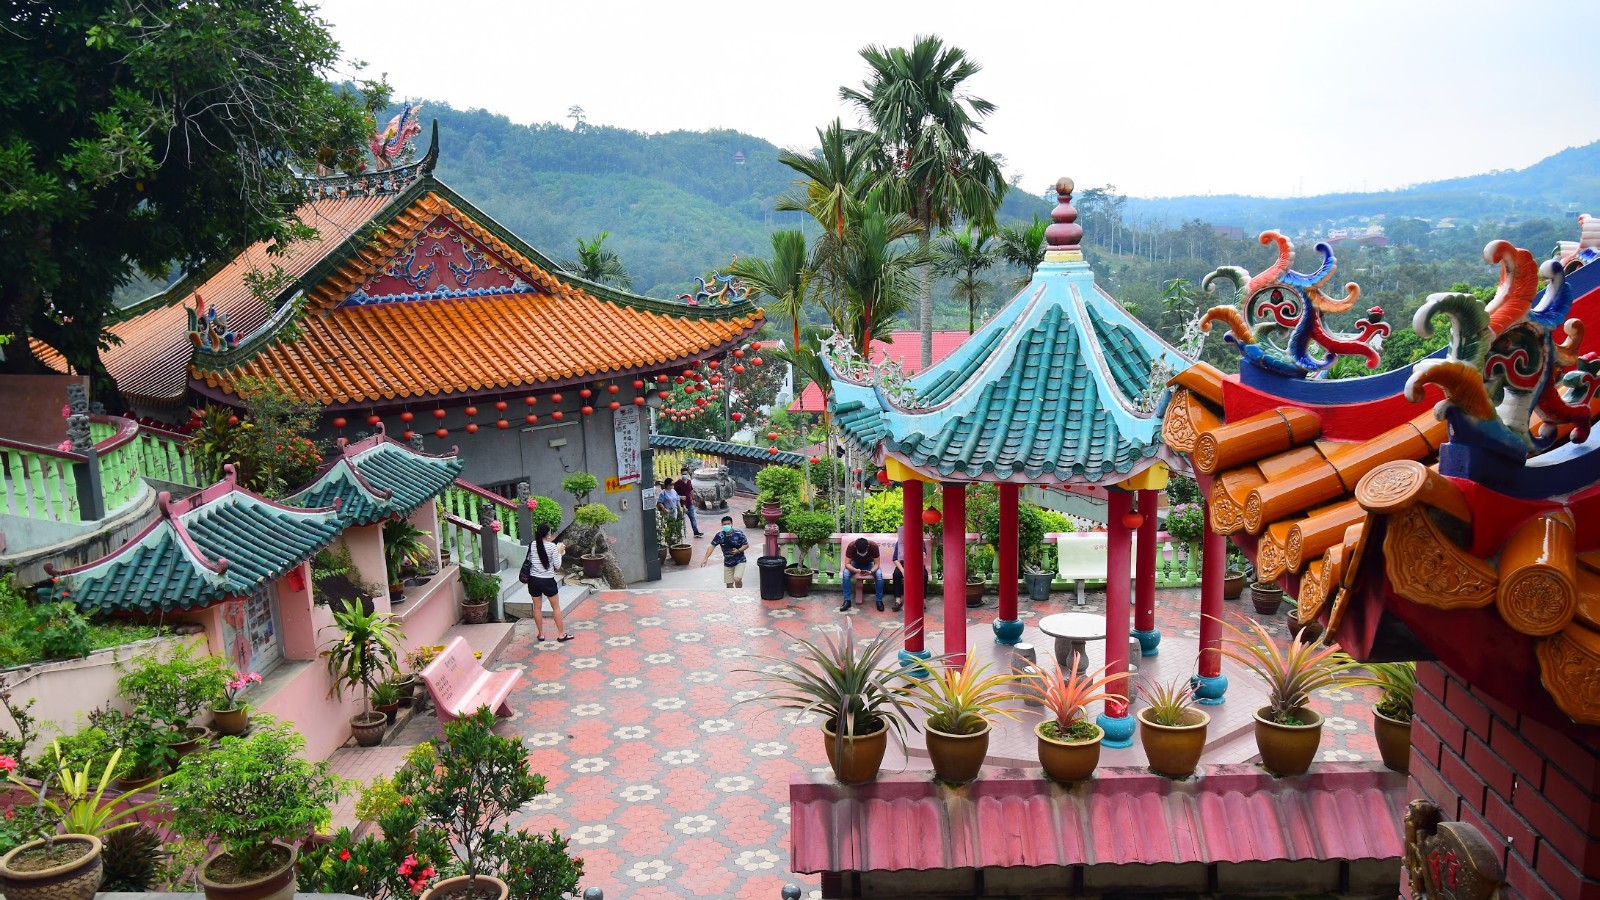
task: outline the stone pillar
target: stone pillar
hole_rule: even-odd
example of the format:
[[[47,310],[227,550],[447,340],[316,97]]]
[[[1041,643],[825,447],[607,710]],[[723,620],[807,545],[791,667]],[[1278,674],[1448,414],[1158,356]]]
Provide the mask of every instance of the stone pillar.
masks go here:
[[[500,567],[498,556],[498,542],[499,536],[497,512],[493,503],[483,499],[478,505],[478,522],[481,527],[481,561],[482,571],[490,576],[498,578]],[[498,593],[490,605],[489,620],[497,623],[503,621],[501,601]]]
[[[521,481],[516,484],[517,516],[518,529],[522,544],[531,546],[534,539],[534,533],[532,519],[532,512],[528,504],[532,496],[530,483],[526,481]]]
[[[922,511],[924,499],[924,486],[922,481],[908,480],[902,484],[903,500],[903,522],[901,531],[902,565],[904,572],[903,622],[907,630],[904,649],[898,655],[904,665],[911,665],[914,658],[928,659],[932,654],[925,649],[924,584],[921,574],[927,564],[924,556]]]
[[[1024,629],[1018,617],[1018,566],[1019,546],[1018,522],[1019,486],[1013,483],[1000,483],[998,487],[999,511],[998,557],[997,568],[999,606],[997,616],[992,626],[997,644],[1014,645],[1019,641]]]
[[[1131,695],[1131,685],[1127,677],[1129,662],[1129,642],[1123,635],[1130,633],[1131,553],[1131,530],[1122,522],[1131,509],[1132,494],[1112,488],[1108,493],[1107,515],[1108,519],[1106,630],[1106,647],[1107,675],[1124,677],[1108,686],[1111,691],[1127,696]],[[1106,747],[1119,748],[1131,746],[1135,728],[1126,702],[1106,701],[1097,722],[1106,731],[1102,743]]]
[[[1134,636],[1139,641],[1141,656],[1146,657],[1158,655],[1161,635],[1155,624],[1155,592],[1158,520],[1157,514],[1158,494],[1157,490],[1146,489],[1138,491],[1138,512],[1142,519],[1137,531],[1138,537],[1135,545]]]
[[[957,667],[964,665],[966,649],[966,548],[965,483],[946,483],[942,485],[943,499],[944,617],[944,651],[949,658],[947,665]]]
[[[1197,675],[1193,680],[1198,703],[1206,705],[1218,705],[1224,702],[1229,680],[1221,673],[1221,619],[1224,614],[1223,590],[1226,573],[1226,537],[1214,531],[1209,516],[1209,504],[1202,501],[1203,527],[1201,550],[1201,619],[1199,625],[1200,650]],[[1200,484],[1203,497],[1209,495],[1210,479],[1202,477]]]

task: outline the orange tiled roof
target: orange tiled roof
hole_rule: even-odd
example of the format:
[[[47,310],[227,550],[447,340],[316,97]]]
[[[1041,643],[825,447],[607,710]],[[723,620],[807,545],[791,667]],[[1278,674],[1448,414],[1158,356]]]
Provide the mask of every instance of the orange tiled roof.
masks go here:
[[[204,299],[206,306],[227,314],[230,329],[243,336],[261,327],[269,312],[266,304],[251,293],[244,278],[251,271],[268,271],[276,264],[292,279],[305,275],[335,247],[394,198],[385,196],[326,199],[309,203],[296,212],[301,220],[319,231],[318,238],[292,244],[283,255],[268,255],[265,242],[255,244],[197,284],[190,280],[134,308],[134,314],[109,328],[122,342],[102,355],[108,370],[125,396],[156,403],[174,403],[183,399],[188,386],[188,366],[193,349],[189,337],[187,310],[193,309],[196,294]],[[52,348],[34,339],[32,349],[41,362],[58,371],[67,371],[64,358]]]
[[[273,342],[246,359],[221,358],[213,368],[200,356],[193,374],[211,387],[232,392],[239,377],[273,377],[302,396],[329,405],[358,405],[416,397],[461,394],[536,385],[554,385],[652,369],[700,355],[737,341],[758,326],[763,314],[753,305],[738,313],[725,309],[691,307],[632,297],[551,273],[552,264],[481,216],[465,212],[435,189],[399,210],[385,229],[308,290],[307,312],[298,322],[301,333],[297,340]],[[394,284],[397,269],[417,274],[425,261],[418,245],[438,240],[474,249],[520,286],[496,288],[478,296],[468,291],[444,291],[440,274],[414,282],[419,291],[387,302],[370,302],[364,291],[378,283]]]

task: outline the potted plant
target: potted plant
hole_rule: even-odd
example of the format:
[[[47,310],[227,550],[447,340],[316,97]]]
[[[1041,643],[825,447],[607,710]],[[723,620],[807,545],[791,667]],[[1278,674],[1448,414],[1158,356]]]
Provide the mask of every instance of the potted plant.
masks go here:
[[[976,655],[969,654],[960,668],[947,667],[919,659],[914,662],[925,675],[909,682],[916,702],[925,714],[926,745],[935,776],[940,780],[954,785],[966,784],[977,777],[987,753],[991,729],[990,716],[1002,716],[1017,722],[1021,720],[1015,711],[1000,707],[1002,702],[1021,699],[1021,695],[1007,689],[1025,677],[1009,672],[986,675],[989,665],[977,662]]]
[[[1023,690],[1041,702],[1049,716],[1035,727],[1040,762],[1047,776],[1058,781],[1071,783],[1089,778],[1098,766],[1104,730],[1086,716],[1086,707],[1093,702],[1103,700],[1126,702],[1126,697],[1105,690],[1121,676],[1107,676],[1105,667],[1079,675],[1073,665],[1064,670],[1057,666],[1052,672],[1040,675],[1037,680],[1024,686]]]
[[[1395,662],[1391,663],[1367,663],[1363,665],[1368,675],[1342,675],[1339,680],[1342,685],[1351,687],[1370,686],[1378,687],[1382,693],[1374,708],[1374,732],[1382,759],[1387,767],[1400,772],[1408,772],[1411,744],[1412,701],[1416,680],[1415,662]],[[1340,670],[1347,671],[1358,666],[1349,656],[1340,654],[1338,664]]]
[[[432,551],[426,540],[430,537],[430,533],[421,529],[404,519],[392,519],[384,523],[382,534],[387,578],[391,601],[397,602],[404,599],[403,569],[409,566],[419,566],[431,559]]]
[[[392,680],[387,680],[377,684],[372,691],[372,703],[375,711],[383,714],[388,724],[393,725],[397,717],[397,712],[400,706],[400,693],[398,688]]]
[[[1253,568],[1241,549],[1230,538],[1227,542],[1226,576],[1224,583],[1224,600],[1237,600],[1242,594]]]
[[[1190,502],[1174,505],[1168,510],[1164,525],[1164,529],[1179,546],[1186,557],[1192,559],[1196,557],[1195,549],[1204,537],[1205,519],[1204,511],[1199,504]]]
[[[197,749],[203,741],[210,740],[210,728],[190,724],[222,690],[227,680],[227,671],[219,658],[208,654],[196,654],[188,641],[175,643],[166,659],[154,653],[138,657],[124,669],[118,680],[118,691],[135,709],[178,730],[182,736],[173,745],[174,752],[180,758]]]
[[[762,517],[758,509],[750,509],[741,511],[741,516],[743,524],[746,529],[753,529],[762,528],[764,524]]]
[[[383,714],[372,711],[371,690],[397,668],[400,643],[404,636],[399,621],[389,614],[365,612],[353,605],[347,605],[343,610],[334,614],[334,625],[342,634],[324,653],[328,672],[333,682],[330,695],[342,699],[343,689],[361,687],[364,709],[348,720],[359,746],[374,746],[381,742],[387,720]]]
[[[1140,692],[1147,705],[1138,711],[1140,741],[1151,769],[1159,774],[1172,778],[1186,778],[1194,773],[1204,748],[1210,715],[1196,708],[1192,684],[1189,678],[1181,676],[1170,681],[1147,684]]]
[[[967,549],[966,603],[969,608],[981,606],[986,584],[985,573],[993,567],[994,555],[993,550],[985,545],[977,545]]]
[[[834,521],[831,514],[821,511],[797,509],[787,513],[788,527],[794,533],[798,551],[797,561],[785,568],[785,591],[792,597],[807,597],[812,586],[816,572],[805,564],[813,549],[829,541],[834,535]]]
[[[91,711],[87,717],[91,727],[103,733],[106,747],[116,747],[122,750],[119,764],[114,770],[116,789],[130,793],[140,791],[157,782],[171,771],[177,757],[173,747],[183,736],[175,726],[139,713],[126,713],[108,706]]]
[[[1286,626],[1290,635],[1300,638],[1308,643],[1314,643],[1323,635],[1324,628],[1321,622],[1314,618],[1304,622],[1299,621],[1297,600],[1287,600]]]
[[[570,474],[564,477],[561,484],[562,490],[573,495],[575,508],[587,504],[589,495],[599,484],[598,479],[590,473],[579,471]]]
[[[248,738],[225,736],[211,752],[189,756],[167,784],[165,794],[172,807],[172,829],[182,837],[220,848],[199,867],[198,878],[208,898],[215,900],[241,900],[245,898],[286,898],[296,889],[296,845],[331,820],[330,807],[341,795],[342,783],[323,762],[311,763],[304,758],[305,740],[290,727],[263,715]]]
[[[751,698],[806,715],[821,715],[826,756],[840,783],[857,785],[876,779],[891,734],[903,746],[906,729],[918,730],[902,684],[906,669],[886,667],[906,635],[906,626],[877,630],[875,635],[858,643],[853,631],[853,617],[845,617],[840,633],[825,633],[820,643],[795,635],[794,639],[802,649],[792,655],[754,657],[768,664],[764,670],[740,670],[773,687]]]
[[[482,624],[488,621],[489,605],[499,596],[501,585],[498,577],[463,565],[458,570],[463,592],[462,613],[462,622],[468,624]]]
[[[494,735],[495,718],[491,710],[482,707],[476,712],[444,725],[444,740],[435,747],[434,759],[408,760],[394,776],[394,784],[401,797],[410,797],[422,823],[443,832],[465,874],[440,881],[422,896],[434,900],[508,897],[506,882],[487,873],[486,851],[492,851],[497,832],[494,826],[545,792],[545,778],[529,771],[526,749],[521,740]]]
[[[1301,775],[1308,771],[1320,743],[1324,718],[1306,707],[1312,692],[1339,683],[1341,667],[1337,645],[1314,644],[1297,637],[1281,648],[1261,623],[1252,619],[1246,619],[1254,638],[1230,623],[1221,623],[1234,635],[1224,639],[1220,653],[1250,669],[1267,683],[1269,704],[1255,711],[1255,736],[1264,767],[1273,774],[1281,776]]]
[[[1283,601],[1283,590],[1281,586],[1275,583],[1258,581],[1250,585],[1252,603],[1257,614],[1264,616],[1276,615]]]
[[[1046,550],[1043,542],[1023,547],[1022,561],[1025,585],[1030,601],[1039,602],[1047,601],[1050,595],[1054,573],[1045,567],[1046,557]]]
[[[258,673],[235,672],[228,676],[218,693],[222,696],[221,702],[213,702],[212,708],[214,723],[219,734],[238,736],[245,734],[249,726],[249,709],[239,698],[250,685],[262,683],[262,676]]]
[[[658,520],[662,523],[664,544],[673,563],[679,566],[687,566],[692,560],[692,546],[683,540],[686,529],[684,516],[680,514],[675,516],[658,516]]]
[[[589,552],[582,555],[583,576],[590,578],[602,577],[608,544],[608,539],[603,530],[604,526],[619,521],[618,517],[607,505],[596,503],[589,503],[578,506],[574,512],[574,523],[586,529],[592,530],[593,536]]]
[[[443,645],[425,645],[417,648],[406,655],[406,666],[408,673],[404,678],[396,682],[401,691],[401,702],[403,706],[410,706],[416,694],[416,687],[420,680],[420,674],[437,656],[443,649]]]

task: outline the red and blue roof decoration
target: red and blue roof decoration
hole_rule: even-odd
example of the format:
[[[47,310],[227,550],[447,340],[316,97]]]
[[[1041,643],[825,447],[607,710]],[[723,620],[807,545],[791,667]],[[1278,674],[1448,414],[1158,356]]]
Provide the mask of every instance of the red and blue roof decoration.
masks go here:
[[[380,427],[378,433],[350,445],[343,438],[312,482],[285,500],[287,504],[307,508],[337,507],[339,519],[347,526],[371,524],[391,517],[405,517],[450,486],[459,475],[465,463],[456,454],[440,455],[426,454],[387,437]]]
[[[182,500],[173,500],[167,491],[159,495],[159,517],[128,542],[100,560],[52,574],[53,599],[70,602],[86,613],[150,613],[201,608],[228,598],[249,595],[288,573],[338,536],[344,527],[336,507],[302,508],[275,502],[238,486],[231,465],[224,480]]]
[[[915,377],[906,377],[896,364],[863,362],[840,335],[825,344],[824,359],[833,378],[832,408],[844,436],[880,459],[892,458],[932,480],[1003,481],[1050,484],[1118,483],[1136,475],[1165,455],[1156,408],[1168,376],[1189,366],[1190,361],[1140,322],[1099,287],[1077,244],[1083,233],[1070,202],[1072,182],[1062,178],[1047,237],[1050,249],[1029,284],[1005,307],[945,359]]]

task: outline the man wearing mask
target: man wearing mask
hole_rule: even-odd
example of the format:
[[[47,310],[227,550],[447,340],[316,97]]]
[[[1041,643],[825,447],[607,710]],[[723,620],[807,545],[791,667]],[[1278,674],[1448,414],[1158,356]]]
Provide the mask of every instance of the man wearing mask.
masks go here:
[[[721,528],[713,537],[700,565],[705,566],[715,548],[721,547],[723,554],[725,587],[742,588],[742,576],[746,558],[745,551],[749,544],[748,540],[742,531],[734,527],[731,516],[723,516],[721,520]]]
[[[875,588],[876,609],[884,610],[884,581],[882,573],[878,569],[880,552],[876,544],[864,537],[859,537],[847,547],[845,555],[845,567],[841,574],[841,579],[844,603],[840,608],[841,612],[849,610],[852,604],[854,582],[857,576],[873,578]],[[866,601],[863,595],[863,606]]]

